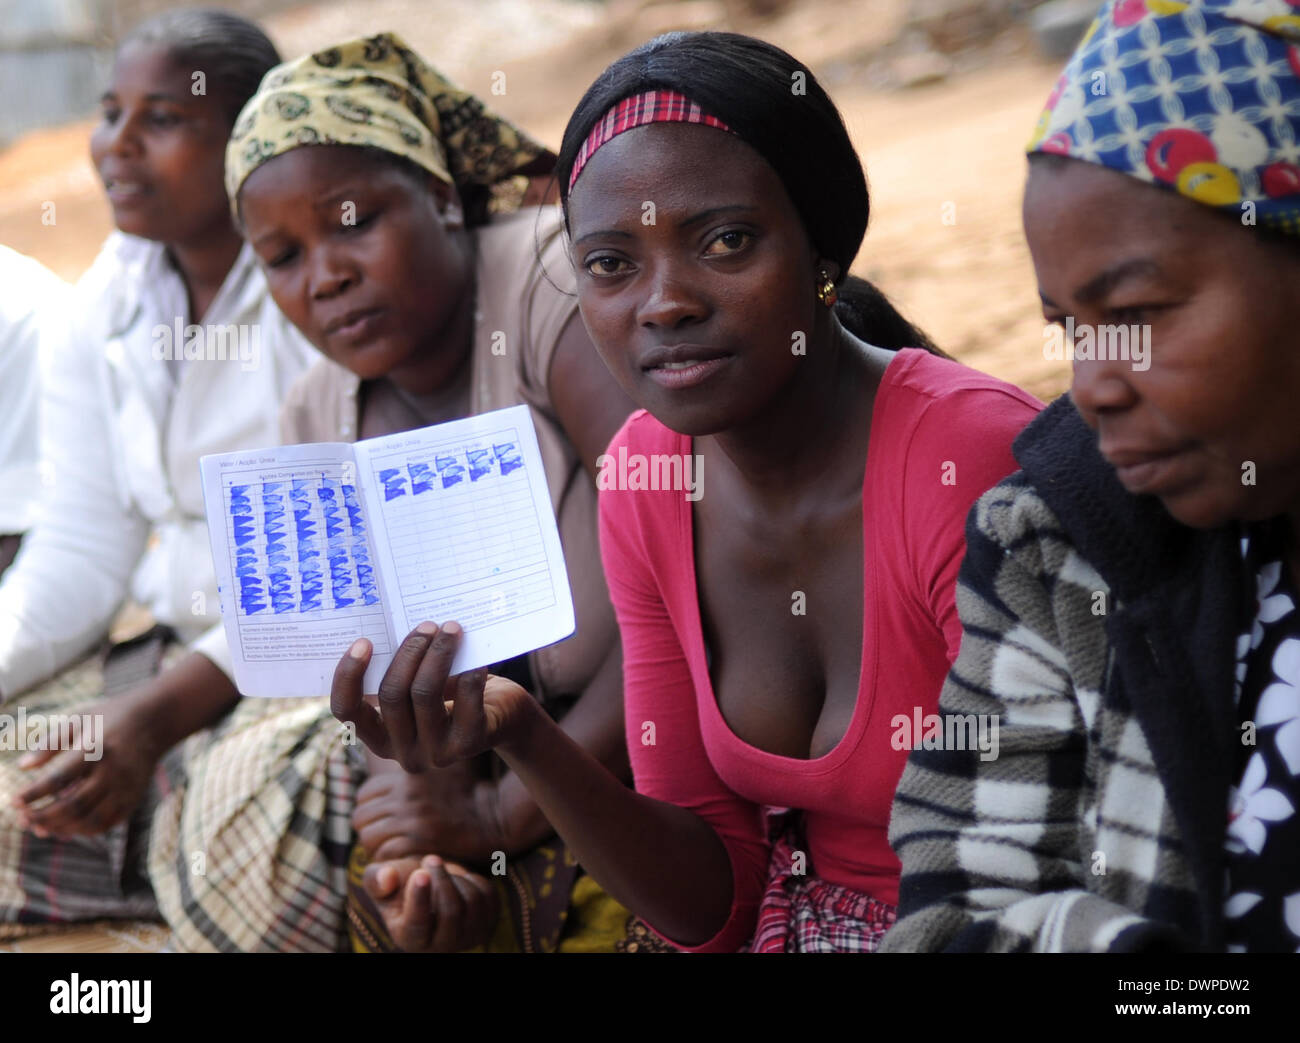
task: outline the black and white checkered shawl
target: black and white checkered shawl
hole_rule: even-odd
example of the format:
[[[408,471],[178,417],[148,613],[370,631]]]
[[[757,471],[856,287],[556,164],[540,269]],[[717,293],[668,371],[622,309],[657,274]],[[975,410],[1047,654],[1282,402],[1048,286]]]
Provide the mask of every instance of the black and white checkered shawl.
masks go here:
[[[940,696],[940,713],[999,715],[999,756],[982,761],[979,751],[914,750],[900,782],[889,834],[903,867],[898,923],[886,938],[881,951],[950,950],[1118,951],[1155,948],[1222,949],[1223,841],[1235,744],[1242,741],[1231,698],[1234,643],[1241,611],[1241,562],[1234,528],[1199,532],[1176,523],[1155,498],[1128,495],[1097,451],[1094,436],[1066,397],[1037,417],[1014,445],[1022,470],[985,494],[972,509],[956,601],[964,627],[962,648]]]

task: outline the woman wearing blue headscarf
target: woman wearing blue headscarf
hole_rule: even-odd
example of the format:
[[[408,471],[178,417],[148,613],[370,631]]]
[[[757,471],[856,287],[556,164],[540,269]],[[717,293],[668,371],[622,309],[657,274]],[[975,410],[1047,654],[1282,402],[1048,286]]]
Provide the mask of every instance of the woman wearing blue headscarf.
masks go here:
[[[884,949],[1296,951],[1300,940],[1300,438],[1294,410],[1300,388],[1300,9],[1282,0],[1109,2],[1064,70],[1031,141],[1024,219],[1046,319],[1072,335],[1073,387],[1026,429],[1014,447],[1022,470],[983,496],[972,512],[958,598],[965,635],[939,703],[943,714],[989,714],[1000,722],[999,754],[917,749],[911,756],[894,804],[890,838],[903,863],[899,918]],[[1071,339],[1049,326],[1047,341]]]

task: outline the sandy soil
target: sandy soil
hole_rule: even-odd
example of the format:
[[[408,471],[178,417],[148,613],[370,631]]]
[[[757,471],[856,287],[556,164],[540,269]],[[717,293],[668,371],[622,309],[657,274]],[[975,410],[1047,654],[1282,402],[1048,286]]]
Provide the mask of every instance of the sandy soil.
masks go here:
[[[942,82],[910,90],[881,87],[879,55],[899,28],[905,5],[895,0],[804,0],[778,18],[761,22],[728,19],[724,4],[706,1],[646,6],[642,0],[615,0],[607,7],[580,0],[370,0],[359,20],[356,3],[315,3],[276,14],[266,23],[284,54],[293,55],[357,32],[394,28],[449,75],[488,98],[493,72],[506,72],[506,94],[490,98],[495,106],[555,147],[569,113],[586,86],[613,57],[657,32],[672,28],[732,28],[770,39],[800,57],[821,77],[842,110],[865,163],[872,188],[873,221],[854,270],[873,279],[944,347],[963,360],[1050,399],[1068,383],[1067,364],[1042,358],[1042,322],[1018,216],[1024,172],[1023,146],[1057,71],[1014,34],[958,62],[958,71]],[[85,269],[111,225],[109,214],[85,151],[90,122],[30,134],[0,153],[0,242],[38,258],[68,279]],[[53,202],[54,223],[43,219]]]

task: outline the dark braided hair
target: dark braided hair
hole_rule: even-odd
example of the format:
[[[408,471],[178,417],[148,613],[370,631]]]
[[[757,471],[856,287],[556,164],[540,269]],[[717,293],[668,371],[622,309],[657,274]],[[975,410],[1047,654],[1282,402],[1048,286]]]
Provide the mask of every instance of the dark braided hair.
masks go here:
[[[874,284],[846,275],[865,234],[870,209],[866,178],[839,111],[808,68],[780,48],[760,40],[729,32],[673,32],[657,37],[616,60],[597,79],[582,98],[567,125],[556,165],[556,175],[567,217],[569,175],[578,152],[597,121],[619,100],[655,88],[675,89],[724,122],[773,167],[794,204],[815,249],[840,267],[836,316],[850,333],[883,348],[919,347],[943,356],[927,335],[902,316]]]
[[[242,107],[255,92],[266,73],[282,61],[275,46],[263,31],[253,22],[223,10],[207,8],[180,8],[165,11],[138,24],[122,40],[118,50],[130,43],[154,44],[165,48],[176,63],[204,73],[207,87],[222,108],[232,126]]]

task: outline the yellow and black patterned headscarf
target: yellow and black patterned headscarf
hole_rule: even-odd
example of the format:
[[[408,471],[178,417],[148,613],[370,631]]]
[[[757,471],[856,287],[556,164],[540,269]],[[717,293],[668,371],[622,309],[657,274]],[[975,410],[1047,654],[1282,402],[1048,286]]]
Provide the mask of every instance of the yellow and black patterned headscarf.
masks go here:
[[[376,148],[411,161],[463,192],[476,186],[490,188],[514,181],[518,175],[543,172],[548,150],[508,122],[490,112],[479,98],[452,85],[391,32],[350,41],[271,69],[234,124],[226,155],[226,189],[236,213],[239,190],[251,172],[272,158],[296,148],[313,145],[346,145]]]

